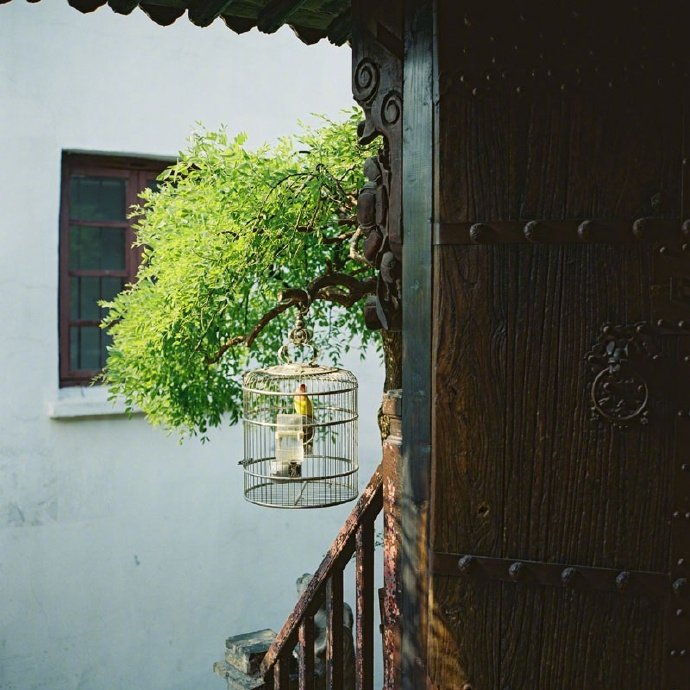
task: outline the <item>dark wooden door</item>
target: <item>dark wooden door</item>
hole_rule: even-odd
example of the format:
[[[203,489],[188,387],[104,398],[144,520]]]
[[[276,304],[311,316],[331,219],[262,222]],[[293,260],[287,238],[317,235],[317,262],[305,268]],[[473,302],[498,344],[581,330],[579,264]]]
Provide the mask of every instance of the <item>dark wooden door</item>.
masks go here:
[[[647,15],[608,17],[551,13],[549,17],[518,11],[502,17],[441,1],[438,19],[438,194],[433,259],[433,405],[428,664],[431,687],[473,690],[689,690],[690,682],[690,376],[690,262],[687,116],[683,116],[687,75],[675,69],[665,36],[673,38],[673,21],[660,26]],[[612,27],[623,21],[627,37],[647,52],[646,64],[633,50],[611,51]],[[589,49],[598,60],[586,62]]]

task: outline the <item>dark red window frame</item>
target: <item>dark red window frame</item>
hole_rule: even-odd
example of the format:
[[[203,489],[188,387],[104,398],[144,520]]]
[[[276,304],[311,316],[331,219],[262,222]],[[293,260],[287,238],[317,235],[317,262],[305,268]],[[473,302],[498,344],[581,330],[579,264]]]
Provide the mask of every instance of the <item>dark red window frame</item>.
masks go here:
[[[125,202],[128,216],[130,207],[140,202],[139,194],[154,178],[174,161],[132,157],[63,153],[62,162],[59,252],[59,370],[61,387],[87,385],[101,372],[100,368],[81,368],[72,366],[70,329],[98,327],[99,319],[81,319],[73,313],[70,295],[70,279],[75,278],[118,278],[126,284],[134,281],[141,256],[141,250],[132,247],[135,238],[132,226],[133,219],[127,218],[118,221],[104,220],[85,220],[74,215],[70,196],[71,182],[74,177],[115,178],[125,181]],[[83,228],[93,227],[119,229],[124,233],[124,264],[121,269],[81,268],[72,265],[70,253],[70,227],[77,224]],[[102,333],[101,338],[107,337]]]

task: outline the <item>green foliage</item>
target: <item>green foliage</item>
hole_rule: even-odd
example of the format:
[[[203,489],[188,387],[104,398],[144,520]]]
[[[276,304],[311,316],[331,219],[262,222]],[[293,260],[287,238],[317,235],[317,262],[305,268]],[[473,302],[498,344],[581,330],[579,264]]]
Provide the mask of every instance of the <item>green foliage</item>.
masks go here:
[[[202,434],[225,418],[234,423],[241,414],[240,374],[248,365],[275,363],[278,350],[296,317],[294,307],[269,322],[248,350],[243,341],[229,347],[228,340],[244,341],[263,317],[280,303],[280,293],[286,288],[304,288],[318,276],[331,272],[347,274],[362,280],[371,277],[372,272],[349,258],[349,243],[333,240],[354,227],[342,224],[343,218],[353,215],[356,193],[363,183],[362,164],[367,152],[356,145],[356,123],[362,116],[356,109],[340,124],[325,119],[319,128],[303,127],[297,139],[285,138],[272,148],[246,149],[244,135],[229,139],[225,131],[196,133],[176,164],[160,175],[158,191],[146,191],[137,210],[137,243],[143,247],[143,260],[135,283],[109,303],[104,325],[114,337],[103,378],[115,395],[123,396],[128,405],[142,408],[150,421],[184,432]],[[327,358],[336,359],[356,333],[366,344],[373,335],[363,327],[361,304],[345,310],[326,300],[314,301],[307,317]]]

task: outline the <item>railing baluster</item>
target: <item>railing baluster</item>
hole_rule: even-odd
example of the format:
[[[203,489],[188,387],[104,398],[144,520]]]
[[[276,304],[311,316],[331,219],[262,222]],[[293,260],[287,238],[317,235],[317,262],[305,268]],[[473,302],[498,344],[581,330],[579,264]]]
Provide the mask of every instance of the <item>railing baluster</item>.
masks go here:
[[[374,521],[367,521],[361,525],[357,531],[356,542],[356,638],[355,642],[356,678],[356,690],[373,690],[374,620]]]
[[[273,686],[274,690],[289,690],[289,681],[290,659],[287,655],[281,655],[276,661],[274,667],[274,684]]]
[[[327,610],[327,690],[343,690],[343,576],[342,570],[335,570],[331,575],[328,581],[326,590]]]
[[[306,616],[302,621],[299,628],[299,642],[300,646],[299,663],[299,690],[314,690],[315,686],[314,679],[314,620],[313,616]]]

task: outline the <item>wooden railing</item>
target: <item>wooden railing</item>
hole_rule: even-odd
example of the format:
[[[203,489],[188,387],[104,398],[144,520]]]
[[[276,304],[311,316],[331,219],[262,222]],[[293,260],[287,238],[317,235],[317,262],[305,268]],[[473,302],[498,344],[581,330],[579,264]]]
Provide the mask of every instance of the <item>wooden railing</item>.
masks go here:
[[[299,690],[315,690],[314,617],[325,602],[327,609],[326,686],[330,690],[343,690],[343,572],[352,556],[356,552],[356,616],[355,639],[355,677],[357,690],[373,690],[374,628],[374,545],[375,541],[374,522],[383,505],[382,470],[379,466],[329,550],[326,556],[264,658],[262,665],[262,672],[268,688],[272,680],[274,690],[290,690],[290,669],[294,646],[299,645]]]

